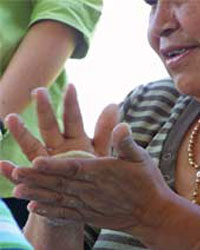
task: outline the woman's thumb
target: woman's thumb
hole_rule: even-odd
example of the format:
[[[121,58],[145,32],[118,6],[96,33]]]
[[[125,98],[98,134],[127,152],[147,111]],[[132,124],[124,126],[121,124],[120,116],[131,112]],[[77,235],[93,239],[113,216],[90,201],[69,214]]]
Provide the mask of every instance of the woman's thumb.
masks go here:
[[[124,159],[133,162],[140,162],[144,160],[145,153],[146,151],[138,145],[136,143],[133,139],[133,137],[129,126],[125,123],[120,123],[113,129],[112,136],[112,141],[114,149],[117,153],[119,158],[122,159]]]

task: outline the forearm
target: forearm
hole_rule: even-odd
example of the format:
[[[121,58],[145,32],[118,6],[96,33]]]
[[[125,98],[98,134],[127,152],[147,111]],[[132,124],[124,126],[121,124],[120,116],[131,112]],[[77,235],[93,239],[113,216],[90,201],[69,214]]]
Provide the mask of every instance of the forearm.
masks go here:
[[[184,250],[200,250],[200,208],[184,198],[177,196],[176,200],[169,208],[169,218],[166,217],[165,222],[160,233],[160,239],[164,238],[163,239],[164,245],[163,250],[179,250],[177,249]],[[158,241],[158,246],[154,248],[155,250],[160,249],[159,246],[163,245],[161,241]]]
[[[40,86],[46,86],[55,80],[55,79],[61,71],[67,58],[69,58],[73,51],[75,46],[76,35],[74,30],[61,23],[53,21],[42,21],[32,26],[17,50],[2,77],[0,81],[0,117],[4,117],[8,114],[13,112],[20,113],[30,101],[30,94],[33,89]]]
[[[153,226],[151,225],[141,228],[137,232],[140,239],[145,243],[147,247],[153,250],[200,250],[200,208],[189,201],[177,195],[173,196],[173,198],[168,200],[162,211],[155,210],[155,214],[152,213],[151,217],[154,222]],[[132,233],[135,233],[133,228]]]
[[[53,250],[57,249],[62,250],[83,250],[84,232],[84,228],[83,224],[77,223],[69,222],[69,224],[63,225],[59,225],[57,226],[48,222],[46,218],[38,216],[39,215],[30,214],[29,218],[24,229],[24,233],[29,242],[33,245],[34,249],[41,250]]]

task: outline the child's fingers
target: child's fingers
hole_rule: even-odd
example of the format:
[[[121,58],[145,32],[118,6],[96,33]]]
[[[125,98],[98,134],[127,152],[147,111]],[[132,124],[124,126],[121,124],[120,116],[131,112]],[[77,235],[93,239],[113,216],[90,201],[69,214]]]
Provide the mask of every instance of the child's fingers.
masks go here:
[[[84,129],[82,117],[79,105],[75,88],[72,84],[69,84],[65,95],[64,102],[64,112],[63,116],[64,130],[64,136],[67,138],[76,138],[85,134]]]
[[[52,149],[57,148],[57,146],[61,144],[62,139],[63,139],[61,134],[59,128],[56,118],[54,114],[53,108],[52,108],[50,99],[48,95],[48,92],[46,88],[38,88],[34,90],[33,95],[36,101],[37,110],[39,127],[41,135],[44,141],[47,148],[51,148]]]
[[[28,159],[31,161],[38,156],[44,156],[48,155],[46,150],[45,148],[40,141],[31,134],[24,125],[24,124],[17,114],[9,114],[6,118],[6,125],[21,148],[21,149]]]

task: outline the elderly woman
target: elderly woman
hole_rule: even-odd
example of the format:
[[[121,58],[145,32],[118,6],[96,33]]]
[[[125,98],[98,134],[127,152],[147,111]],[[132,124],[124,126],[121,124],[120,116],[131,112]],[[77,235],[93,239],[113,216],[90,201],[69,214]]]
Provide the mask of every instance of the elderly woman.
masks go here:
[[[157,250],[200,250],[200,173],[199,154],[200,122],[199,118],[200,98],[199,71],[200,49],[200,2],[195,0],[145,0],[151,7],[148,36],[150,44],[160,57],[175,83],[168,80],[164,80],[140,87],[128,95],[121,107],[121,120],[130,124],[131,132],[126,123],[120,123],[111,131],[117,120],[116,106],[112,105],[105,109],[98,122],[94,140],[90,141],[84,133],[82,122],[75,95],[68,95],[73,92],[73,87],[69,87],[64,104],[71,103],[68,115],[73,111],[74,117],[72,121],[65,113],[64,118],[65,129],[63,135],[59,131],[44,90],[40,89],[36,93],[41,131],[45,143],[45,147],[31,136],[16,116],[10,115],[7,120],[8,126],[27,156],[32,159],[40,155],[46,156],[70,150],[83,150],[98,156],[105,156],[89,159],[57,157],[41,157],[33,161],[33,169],[17,169],[10,163],[1,163],[1,170],[5,176],[17,184],[14,193],[16,197],[32,200],[28,207],[32,213],[25,228],[25,233],[36,248],[40,250],[39,241],[34,240],[34,235],[40,235],[40,242],[47,234],[52,236],[54,232],[63,232],[56,237],[66,242],[62,249],[83,249],[83,223],[102,228],[94,249],[140,249],[147,248]],[[111,138],[115,155],[111,157],[105,155]],[[29,144],[36,145],[30,151]],[[58,139],[53,141],[51,135]],[[53,240],[46,237],[47,242]],[[72,237],[76,233],[76,240]]]

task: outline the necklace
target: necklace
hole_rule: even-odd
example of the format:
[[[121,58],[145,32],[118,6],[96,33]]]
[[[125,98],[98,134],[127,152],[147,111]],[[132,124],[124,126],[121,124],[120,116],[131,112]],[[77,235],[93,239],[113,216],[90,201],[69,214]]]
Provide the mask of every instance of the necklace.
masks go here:
[[[197,136],[200,130],[200,119],[198,119],[197,123],[193,129],[189,139],[189,141],[187,149],[188,155],[188,159],[189,165],[197,171],[196,174],[195,184],[194,191],[193,191],[191,199],[193,203],[200,205],[200,162],[198,163],[196,162],[195,157],[195,147],[197,140]]]

